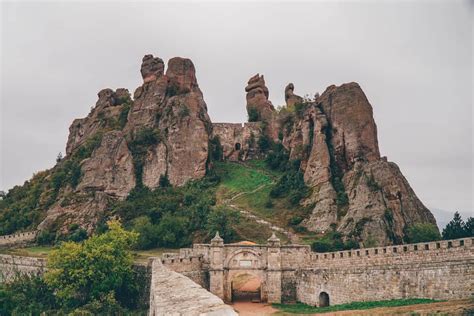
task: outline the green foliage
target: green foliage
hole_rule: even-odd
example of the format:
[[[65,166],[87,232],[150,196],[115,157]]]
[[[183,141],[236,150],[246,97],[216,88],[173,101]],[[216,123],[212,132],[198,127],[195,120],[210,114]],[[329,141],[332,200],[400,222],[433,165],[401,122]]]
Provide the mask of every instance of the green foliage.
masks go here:
[[[209,156],[211,161],[222,161],[223,159],[223,148],[221,144],[220,139],[218,135],[217,135],[210,139],[209,144]]]
[[[413,298],[409,299],[400,299],[380,301],[354,302],[350,303],[331,306],[323,307],[318,307],[307,305],[302,303],[288,304],[272,304],[272,306],[286,313],[303,314],[311,314],[332,312],[336,311],[351,310],[363,310],[381,307],[394,307],[411,305],[432,303],[441,301],[430,299]]]
[[[154,129],[148,128],[143,128],[135,133],[132,138],[128,145],[132,155],[136,181],[136,187],[143,187],[143,179],[142,181],[144,161],[148,150],[151,146],[156,145],[160,140],[160,136],[159,131]]]
[[[258,139],[257,144],[259,149],[262,153],[266,153],[271,149],[273,145],[273,141],[271,139],[267,134],[263,133],[262,133]]]
[[[376,181],[372,173],[369,177],[366,176],[366,181],[367,185],[372,192],[376,192],[380,190],[381,188],[379,184]]]
[[[39,275],[21,274],[16,274],[12,280],[6,283],[0,283],[0,315],[39,315],[43,312],[52,310],[58,307],[54,294],[53,289],[47,285]]]
[[[37,244],[42,245],[49,245],[53,244],[56,236],[55,232],[49,231],[50,230],[46,230],[42,231],[37,235],[36,240]]]
[[[442,234],[443,240],[452,239],[462,238],[469,237],[474,237],[473,224],[474,219],[470,216],[465,224],[461,216],[458,212],[455,212],[453,219],[449,222],[443,230]]]
[[[412,243],[425,242],[433,241],[438,240],[441,238],[438,228],[434,225],[429,223],[418,223],[408,228],[407,235],[408,242]]]
[[[50,288],[54,288],[59,305],[65,309],[74,309],[99,301],[103,301],[104,297],[108,296],[132,307],[136,306],[136,297],[134,300],[124,299],[136,296],[136,289],[134,283],[134,274],[132,270],[132,256],[129,249],[137,241],[138,233],[125,231],[117,221],[109,221],[109,229],[105,234],[93,236],[82,243],[68,242],[63,243],[59,248],[53,250],[48,257],[48,269],[45,275],[45,281]]]
[[[355,249],[360,248],[358,243],[354,238],[349,238],[345,241],[343,241],[342,234],[338,232],[333,229],[329,231],[322,236],[317,238],[311,245],[312,250],[316,252],[329,252],[342,250]]]
[[[248,110],[248,122],[255,122],[260,121],[260,115],[257,109],[253,107],[249,107]]]
[[[128,120],[128,114],[131,108],[131,101],[129,102],[127,102],[122,105],[121,112],[120,112],[118,120],[119,128],[122,129],[124,128]]]
[[[240,214],[235,211],[221,207],[217,207],[210,213],[206,227],[209,237],[213,236],[217,230],[226,243],[236,241],[237,237],[237,234],[233,227],[233,226],[239,222],[240,218]]]
[[[171,184],[167,175],[165,175],[161,174],[159,178],[159,185],[161,188],[170,187],[171,185]]]

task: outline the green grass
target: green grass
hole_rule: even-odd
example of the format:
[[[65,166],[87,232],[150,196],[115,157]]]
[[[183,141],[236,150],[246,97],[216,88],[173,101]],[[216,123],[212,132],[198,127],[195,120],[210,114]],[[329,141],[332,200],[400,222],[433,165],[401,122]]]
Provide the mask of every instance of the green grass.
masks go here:
[[[216,163],[216,171],[222,180],[219,186],[220,191],[228,198],[238,193],[252,191],[262,185],[267,185],[272,183],[272,179],[269,173],[262,170],[259,163],[255,162],[250,163],[247,165],[237,163],[228,162],[224,163]]]
[[[1,253],[19,256],[38,257],[42,258],[46,258],[50,252],[54,249],[54,247],[48,246],[35,246],[31,247],[12,249],[5,249],[1,251]],[[179,249],[157,248],[156,249],[142,250],[133,250],[132,253],[135,262],[147,262],[148,258],[153,257],[160,257],[163,253],[174,252],[178,253]]]
[[[42,258],[46,257],[50,253],[53,248],[54,247],[48,246],[32,246],[32,247],[13,249],[6,249],[2,251],[2,253],[7,254],[21,256],[38,257]]]
[[[359,302],[355,302],[319,308],[301,303],[291,304],[271,304],[276,308],[283,312],[287,313],[302,314],[312,314],[348,310],[362,310],[375,308],[382,307],[394,307],[428,303],[441,302],[438,300],[412,298],[414,299],[400,299],[380,301]]]

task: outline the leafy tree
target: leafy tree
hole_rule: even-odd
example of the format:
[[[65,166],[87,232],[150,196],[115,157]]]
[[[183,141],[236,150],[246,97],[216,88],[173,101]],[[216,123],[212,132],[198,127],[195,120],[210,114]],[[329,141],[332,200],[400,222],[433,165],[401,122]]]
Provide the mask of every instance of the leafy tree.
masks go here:
[[[56,158],[56,162],[59,163],[63,158],[62,154],[63,153],[59,152]]]
[[[159,178],[159,185],[161,188],[170,187],[171,185],[171,184],[167,175],[165,175],[161,174]]]
[[[158,245],[162,247],[168,247],[177,248],[182,247],[190,243],[189,237],[188,224],[188,219],[184,217],[178,216],[174,216],[170,214],[166,214],[161,220],[156,229],[158,237]]]
[[[53,291],[44,281],[39,275],[21,274],[16,274],[13,279],[6,283],[0,283],[0,315],[38,315],[42,312],[54,309],[58,306]]]
[[[427,223],[418,223],[408,228],[407,234],[408,242],[412,243],[425,242],[433,241],[441,239],[438,228],[434,225]]]
[[[236,232],[232,226],[238,222],[240,218],[239,213],[229,209],[226,209],[222,207],[218,207],[212,211],[209,215],[208,220],[206,227],[209,237],[213,237],[217,230],[226,243],[231,242],[236,240],[237,236]]]
[[[49,254],[48,259],[48,270],[45,274],[45,281],[50,288],[54,288],[60,306],[66,309],[72,309],[80,307],[98,300],[104,300],[104,297],[111,296],[119,301],[125,297],[136,295],[134,288],[134,274],[132,268],[133,259],[129,249],[137,241],[138,233],[125,231],[118,221],[109,221],[108,225],[109,229],[105,234],[93,236],[82,243],[66,242]]]
[[[156,227],[151,222],[148,216],[140,216],[132,221],[133,224],[132,229],[139,234],[138,240],[135,246],[139,249],[149,249],[156,246],[157,240],[157,232]]]
[[[457,212],[455,212],[453,219],[449,222],[443,230],[442,235],[443,239],[453,239],[462,238],[466,236],[465,225],[462,219],[460,214]]]

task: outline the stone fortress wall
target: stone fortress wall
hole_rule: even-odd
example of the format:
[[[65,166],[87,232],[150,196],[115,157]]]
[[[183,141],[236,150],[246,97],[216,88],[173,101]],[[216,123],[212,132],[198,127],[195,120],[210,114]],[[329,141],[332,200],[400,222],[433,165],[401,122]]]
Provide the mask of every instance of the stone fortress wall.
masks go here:
[[[246,123],[212,123],[213,129],[213,136],[218,136],[223,149],[223,155],[226,160],[233,161],[246,160],[252,158],[254,158],[257,153],[255,150],[255,146],[261,134],[261,122],[248,122]]]
[[[38,231],[32,231],[30,232],[25,232],[8,235],[0,236],[0,248],[5,248],[21,246],[33,243],[35,242]]]
[[[339,304],[357,301],[366,301],[409,298],[452,299],[470,298],[474,293],[474,237],[454,240],[381,247],[335,252],[322,254],[312,253],[306,267],[299,270],[296,279],[296,294],[297,300],[310,305],[319,305],[321,293],[327,294],[331,304]]]
[[[271,302],[284,302],[299,301],[312,305],[320,305],[320,293],[327,293],[331,305],[359,301],[396,299],[404,298],[458,299],[471,297],[474,293],[474,238],[452,240],[351,250],[325,253],[316,253],[311,251],[308,245],[258,245],[222,244],[222,246],[209,244],[196,244],[182,252],[189,258],[200,258],[191,265],[191,261],[177,255],[175,259],[163,259],[163,264],[173,270],[185,274],[196,273],[196,269],[202,268],[207,282],[196,282],[226,301],[231,297],[230,288],[233,276],[243,272],[254,274],[262,279],[262,298]],[[251,261],[247,268],[239,267],[239,260]],[[276,255],[277,262],[270,262],[272,253]],[[276,283],[271,280],[276,275]],[[277,295],[270,298],[269,293]]]
[[[214,241],[209,244],[196,244],[191,248],[181,249],[179,253],[165,254],[160,258],[152,258],[147,265],[142,265],[135,267],[143,273],[145,287],[142,295],[144,300],[150,303],[150,315],[161,315],[156,311],[165,306],[175,306],[175,311],[179,310],[181,301],[187,306],[183,300],[176,300],[176,294],[188,292],[192,295],[205,295],[209,301],[209,313],[223,300],[229,302],[232,278],[240,273],[249,273],[259,277],[262,282],[262,299],[271,302],[285,302],[298,301],[312,305],[321,305],[321,295],[326,295],[330,305],[359,301],[368,301],[407,298],[456,299],[473,297],[474,291],[474,238],[466,238],[453,240],[322,253],[311,252],[310,247],[305,245],[280,245],[278,240],[270,238],[268,243],[264,245],[226,244]],[[16,273],[42,273],[45,269],[45,259],[24,257],[1,254],[0,259],[0,281],[7,280]],[[180,280],[172,291],[162,290],[169,287],[168,278]],[[153,279],[154,273],[159,273],[160,277]],[[206,305],[198,305],[204,311]],[[201,292],[204,288],[211,292]],[[174,304],[167,304],[168,299]]]

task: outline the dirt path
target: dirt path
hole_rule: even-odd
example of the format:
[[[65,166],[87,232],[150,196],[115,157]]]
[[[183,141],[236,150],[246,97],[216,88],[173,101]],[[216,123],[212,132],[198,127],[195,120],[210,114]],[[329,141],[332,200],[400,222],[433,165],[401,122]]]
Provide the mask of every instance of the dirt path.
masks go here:
[[[285,229],[275,225],[272,223],[256,215],[252,212],[238,207],[234,204],[232,204],[232,201],[247,194],[251,194],[263,189],[268,185],[263,184],[251,191],[241,192],[235,195],[229,199],[223,201],[223,204],[237,211],[244,216],[251,219],[260,224],[266,226],[271,230],[276,233],[276,232],[280,233],[284,235],[293,243],[297,243],[299,239],[296,235],[289,231]]]
[[[270,305],[268,304],[263,303],[241,302],[236,302],[231,305],[237,312],[238,312],[240,316],[258,316],[271,315],[273,314],[278,311]]]

